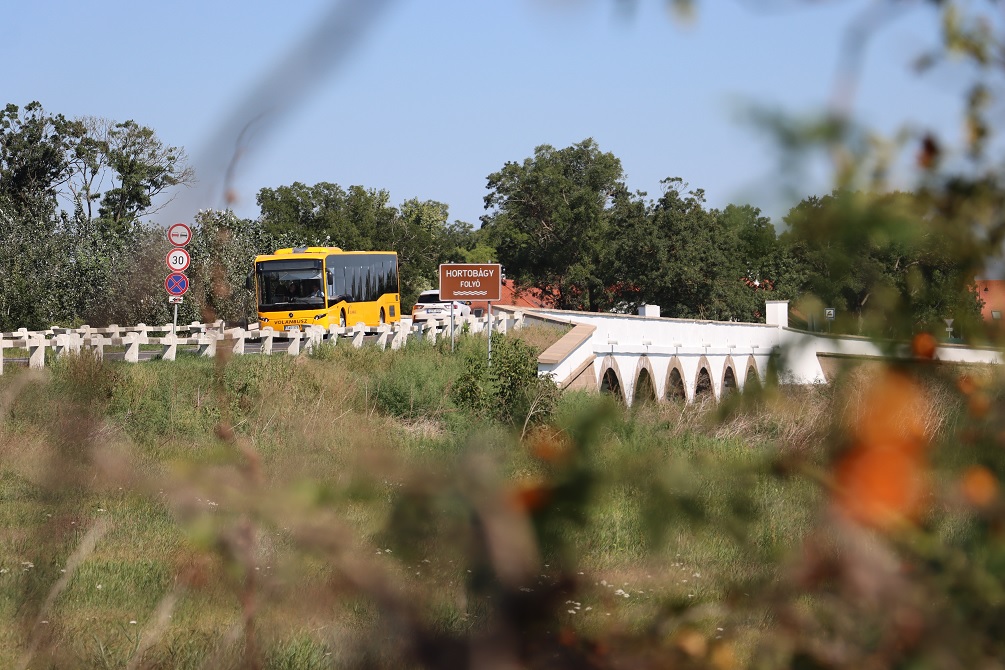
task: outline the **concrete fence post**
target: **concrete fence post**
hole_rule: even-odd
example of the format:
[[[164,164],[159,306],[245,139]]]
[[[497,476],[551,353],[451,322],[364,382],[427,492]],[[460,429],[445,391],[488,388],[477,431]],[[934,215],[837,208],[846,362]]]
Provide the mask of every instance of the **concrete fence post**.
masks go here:
[[[34,369],[40,369],[44,368],[45,354],[45,349],[47,345],[47,341],[44,336],[34,336],[28,338],[27,345],[29,352],[29,368]]]
[[[98,361],[103,360],[104,354],[104,347],[107,343],[107,338],[99,334],[96,334],[91,337],[84,343],[90,345],[93,349],[95,356]]]
[[[139,363],[139,348],[141,336],[139,332],[129,332],[124,335],[123,340],[125,346],[124,361],[132,363]]]
[[[361,325],[357,325],[354,332],[353,337],[352,343],[353,347],[358,348],[362,347],[364,339],[366,333],[365,328]]]
[[[169,361],[175,361],[177,357],[178,340],[177,336],[169,332],[168,334],[162,337],[160,341],[164,345],[162,353],[162,360]]]
[[[287,350],[288,355],[297,356],[300,354],[301,344],[301,331],[296,330],[294,331],[285,331],[285,335],[289,343],[289,346]]]
[[[264,355],[271,355],[273,351],[273,345],[276,331],[270,327],[265,328],[260,330],[261,353]]]
[[[231,336],[234,341],[232,352],[237,355],[243,355],[245,352],[245,344],[247,333],[243,328],[235,328],[230,331]]]
[[[198,355],[206,357],[215,357],[219,337],[218,333],[207,330],[198,336]]]
[[[397,350],[403,347],[407,341],[408,336],[411,328],[411,320],[406,321],[403,319],[393,325],[392,333],[392,337],[389,343],[392,350]]]
[[[59,359],[66,355],[68,351],[68,335],[59,333],[56,333],[53,339],[53,346],[55,358]]]

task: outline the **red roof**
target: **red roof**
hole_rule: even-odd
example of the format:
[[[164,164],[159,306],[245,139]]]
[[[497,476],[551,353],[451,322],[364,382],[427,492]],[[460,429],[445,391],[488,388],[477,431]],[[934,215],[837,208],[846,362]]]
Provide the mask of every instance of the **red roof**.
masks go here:
[[[493,305],[500,305],[520,307],[549,308],[554,307],[554,299],[549,300],[538,288],[523,288],[517,293],[513,279],[503,279],[501,289],[501,300],[493,301]],[[488,303],[484,301],[471,301],[472,310],[479,309],[486,311]]]
[[[1005,280],[977,280],[976,283],[979,297],[984,303],[982,309],[982,316],[985,321],[996,321],[1001,320],[1003,312],[1005,314]],[[994,317],[997,312],[997,318]]]

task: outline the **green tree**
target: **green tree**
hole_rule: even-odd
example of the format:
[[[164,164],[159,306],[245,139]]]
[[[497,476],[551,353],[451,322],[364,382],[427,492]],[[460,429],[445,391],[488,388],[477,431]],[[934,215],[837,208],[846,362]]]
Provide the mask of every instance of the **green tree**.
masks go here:
[[[325,182],[310,187],[298,182],[290,186],[261,189],[258,196],[263,232],[276,240],[283,239],[289,244],[309,244],[337,246],[346,250],[393,250],[399,254],[401,303],[407,308],[421,291],[435,285],[439,264],[452,259],[453,245],[461,243],[464,233],[447,228],[448,207],[443,203],[410,199],[397,208],[390,205],[388,191],[352,186],[347,190],[335,184]]]
[[[785,218],[788,229],[780,239],[804,267],[802,291],[809,303],[836,308],[842,317],[836,324],[840,330],[876,335],[904,337],[921,330],[939,328],[943,318],[954,318],[969,329],[980,320],[980,303],[974,291],[974,278],[979,269],[971,244],[940,217],[931,216],[932,204],[927,197],[909,193],[871,194],[863,192],[837,191],[823,198],[809,197],[793,208]]]
[[[680,177],[663,180],[664,194],[656,203],[653,214],[655,226],[670,242],[669,263],[665,269],[659,292],[656,296],[658,305],[669,307],[669,314],[674,316],[718,320],[737,319],[746,316],[737,298],[742,290],[742,275],[737,269],[740,260],[730,257],[735,248],[724,232],[718,216],[705,208],[704,190],[699,189],[685,192],[687,185]]]
[[[490,192],[484,199],[486,209],[492,210],[481,218],[491,244],[495,247],[508,275],[523,285],[534,287],[556,296],[557,307],[598,311],[604,304],[606,291],[599,266],[608,223],[608,206],[617,189],[624,187],[622,164],[613,154],[601,152],[594,139],[586,139],[578,144],[558,150],[548,144],[537,147],[532,158],[525,159],[522,163],[508,162],[498,171],[489,175],[487,186]]]
[[[36,208],[40,206],[55,208],[55,200],[60,187],[72,177],[71,159],[82,129],[61,115],[51,115],[45,112],[39,102],[31,102],[22,109],[9,103],[0,114],[0,190],[8,199],[8,204],[21,210],[27,207]]]
[[[497,257],[497,251],[487,240],[486,230],[482,229],[475,230],[471,224],[457,219],[453,224],[448,224],[445,231],[446,247],[444,262],[473,263],[490,263],[495,261]]]
[[[402,204],[400,213],[388,226],[384,227],[381,239],[385,247],[398,251],[400,267],[399,274],[402,306],[407,309],[413,303],[421,291],[436,285],[438,281],[438,265],[445,261],[449,250],[446,225],[448,209],[445,204],[434,201],[422,201],[411,199]]]
[[[387,228],[397,216],[397,210],[389,204],[389,195],[386,190],[368,189],[354,184],[347,190],[336,184],[323,182],[310,186],[295,181],[294,185],[260,189],[257,198],[265,231],[273,235],[297,239],[299,244],[313,244],[325,246],[337,246],[346,250],[359,250],[376,249]]]
[[[208,210],[197,213],[193,228],[193,238],[188,248],[192,261],[188,274],[191,280],[191,287],[188,293],[196,309],[196,314],[200,320],[212,321],[220,319],[233,324],[257,320],[257,309],[253,293],[246,288],[246,279],[256,255],[270,253],[285,246],[284,241],[266,231],[260,220],[241,219],[231,211]]]
[[[42,328],[52,325],[67,315],[61,313],[59,297],[51,282],[43,278],[53,277],[53,270],[66,256],[64,246],[68,241],[65,231],[67,220],[58,214],[58,191],[72,175],[70,159],[77,138],[76,129],[63,116],[47,114],[38,102],[32,102],[23,109],[9,103],[0,114],[0,277],[0,328],[11,329],[19,327]]]
[[[104,124],[104,135],[95,138],[91,150],[112,175],[112,186],[100,195],[99,216],[108,228],[119,233],[126,231],[143,215],[150,213],[155,198],[169,188],[190,183],[194,173],[185,163],[187,158],[183,149],[166,145],[158,138],[153,130],[131,120],[109,126]]]
[[[48,113],[34,101],[22,109],[9,103],[0,115],[0,221],[0,270],[5,278],[0,291],[0,323],[4,327],[39,327],[97,319],[109,312],[113,285],[119,284],[128,267],[138,256],[138,219],[152,212],[153,200],[169,188],[186,183],[192,176],[181,149],[165,146],[152,131],[131,121],[119,124],[95,119],[72,120]],[[105,192],[99,191],[100,184],[112,184]],[[98,216],[92,210],[99,203]]]

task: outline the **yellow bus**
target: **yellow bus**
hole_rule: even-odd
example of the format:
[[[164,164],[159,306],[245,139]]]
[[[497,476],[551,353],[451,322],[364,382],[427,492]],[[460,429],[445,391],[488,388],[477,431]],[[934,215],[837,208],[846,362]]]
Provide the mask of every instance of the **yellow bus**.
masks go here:
[[[259,323],[262,328],[271,327],[276,330],[299,330],[309,325],[330,326],[353,326],[359,323],[373,326],[400,321],[400,298],[397,253],[387,251],[344,251],[336,247],[296,247],[276,250],[273,254],[260,255],[255,258],[253,274],[248,276],[248,288],[255,292]]]

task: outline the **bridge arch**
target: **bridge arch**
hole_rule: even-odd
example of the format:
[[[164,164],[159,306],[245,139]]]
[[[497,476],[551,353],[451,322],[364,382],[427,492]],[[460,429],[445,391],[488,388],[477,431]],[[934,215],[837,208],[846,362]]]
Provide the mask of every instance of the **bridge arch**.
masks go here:
[[[617,361],[613,357],[609,355],[604,357],[601,366],[601,374],[598,385],[598,390],[602,393],[609,393],[614,395],[623,402],[626,402],[623,380]]]
[[[694,392],[692,400],[697,400],[702,397],[707,396],[715,397],[715,390],[711,375],[711,366],[708,360],[705,356],[701,356],[698,361],[694,381]]]
[[[761,387],[761,380],[759,375],[754,357],[750,355],[745,363],[742,386],[743,390],[755,390]]]
[[[719,399],[724,398],[738,390],[738,383],[735,364],[731,356],[726,356],[723,367],[722,375],[719,387]]]
[[[676,356],[671,359],[667,372],[666,380],[664,385],[665,391],[664,396],[666,400],[683,402],[687,401],[687,394],[684,371],[680,360]]]
[[[654,402],[658,399],[656,390],[655,377],[650,360],[644,355],[639,357],[634,378],[632,397],[632,405],[641,402]]]

